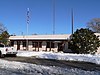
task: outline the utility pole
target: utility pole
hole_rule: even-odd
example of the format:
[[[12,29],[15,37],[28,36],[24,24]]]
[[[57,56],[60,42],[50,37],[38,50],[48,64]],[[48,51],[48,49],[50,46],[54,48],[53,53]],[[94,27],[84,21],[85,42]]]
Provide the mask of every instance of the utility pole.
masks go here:
[[[30,16],[29,15],[29,8],[27,8],[27,32],[26,43],[26,50],[28,50],[28,35],[29,23]]]
[[[71,17],[72,21],[71,19],[72,23],[72,34],[73,36],[73,32],[74,24],[74,19],[73,15],[74,17],[73,13],[73,9],[71,9],[71,15],[72,19]]]

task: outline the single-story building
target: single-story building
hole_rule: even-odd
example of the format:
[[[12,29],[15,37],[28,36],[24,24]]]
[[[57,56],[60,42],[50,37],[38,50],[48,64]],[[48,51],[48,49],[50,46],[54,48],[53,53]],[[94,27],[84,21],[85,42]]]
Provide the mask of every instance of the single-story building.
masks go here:
[[[11,46],[13,46],[18,50],[25,50],[40,51],[52,51],[57,52],[62,51],[69,50],[68,47],[68,40],[70,35],[64,34],[60,35],[33,35],[23,36],[25,35],[21,36],[10,36],[9,39],[11,43]]]
[[[70,34],[61,34],[59,35],[29,35],[25,36],[27,35],[19,36],[10,36],[9,39],[11,43],[11,46],[13,46],[18,50],[24,50],[39,51],[52,51],[57,52],[62,51],[69,52],[72,50],[68,49],[68,42],[70,38]],[[95,35],[99,36],[99,40],[100,38],[100,33],[95,33]],[[97,53],[100,53],[100,48],[99,46]]]

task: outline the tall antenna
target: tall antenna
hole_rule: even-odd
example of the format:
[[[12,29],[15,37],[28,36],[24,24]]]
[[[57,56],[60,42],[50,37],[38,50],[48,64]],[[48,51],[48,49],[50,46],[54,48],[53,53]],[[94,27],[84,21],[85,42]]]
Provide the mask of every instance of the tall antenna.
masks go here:
[[[55,0],[53,0],[53,34],[55,34]]]
[[[29,8],[27,8],[27,35],[28,37],[28,35],[29,23],[30,16],[29,15]],[[26,48],[28,51],[28,39],[27,37],[26,43]]]
[[[73,28],[74,22],[74,18],[73,15],[74,17],[73,13],[73,9],[71,9],[71,13],[72,21],[72,35],[73,33]]]

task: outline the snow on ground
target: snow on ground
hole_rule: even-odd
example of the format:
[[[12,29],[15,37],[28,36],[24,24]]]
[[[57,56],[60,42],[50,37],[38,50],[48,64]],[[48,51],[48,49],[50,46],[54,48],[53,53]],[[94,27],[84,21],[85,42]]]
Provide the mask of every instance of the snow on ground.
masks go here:
[[[38,65],[34,64],[26,63],[11,61],[4,60],[0,59],[0,75],[100,75],[100,71],[96,70],[94,71],[90,71],[82,70],[77,68],[67,67],[66,68],[53,66],[48,66]],[[82,61],[91,62],[95,63],[100,64],[100,55],[96,55],[92,56],[94,55],[91,55],[87,54],[89,55],[73,54],[59,53],[45,52],[41,52],[25,51],[18,51],[18,52],[17,56],[21,56],[30,57],[34,56],[38,58],[54,59],[61,60],[67,60]]]
[[[45,66],[33,64],[25,63],[18,62],[12,61],[8,61],[0,59],[0,75],[99,75],[100,73],[100,71],[86,71],[75,68],[66,68],[68,67],[64,68],[52,66]]]
[[[86,54],[72,54],[64,53],[60,53],[46,52],[41,52],[27,51],[18,51],[17,57],[18,56],[29,57],[36,56],[34,57],[39,58],[52,59],[61,60],[74,61],[80,61],[89,62],[97,64],[100,64],[100,55],[96,55]]]

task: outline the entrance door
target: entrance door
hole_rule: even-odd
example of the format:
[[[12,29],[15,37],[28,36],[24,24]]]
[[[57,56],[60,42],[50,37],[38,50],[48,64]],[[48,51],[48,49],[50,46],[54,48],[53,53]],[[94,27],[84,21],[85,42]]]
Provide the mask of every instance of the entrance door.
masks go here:
[[[63,51],[63,48],[62,43],[58,43],[58,52],[61,51]]]
[[[20,41],[17,41],[17,50],[20,50]]]

